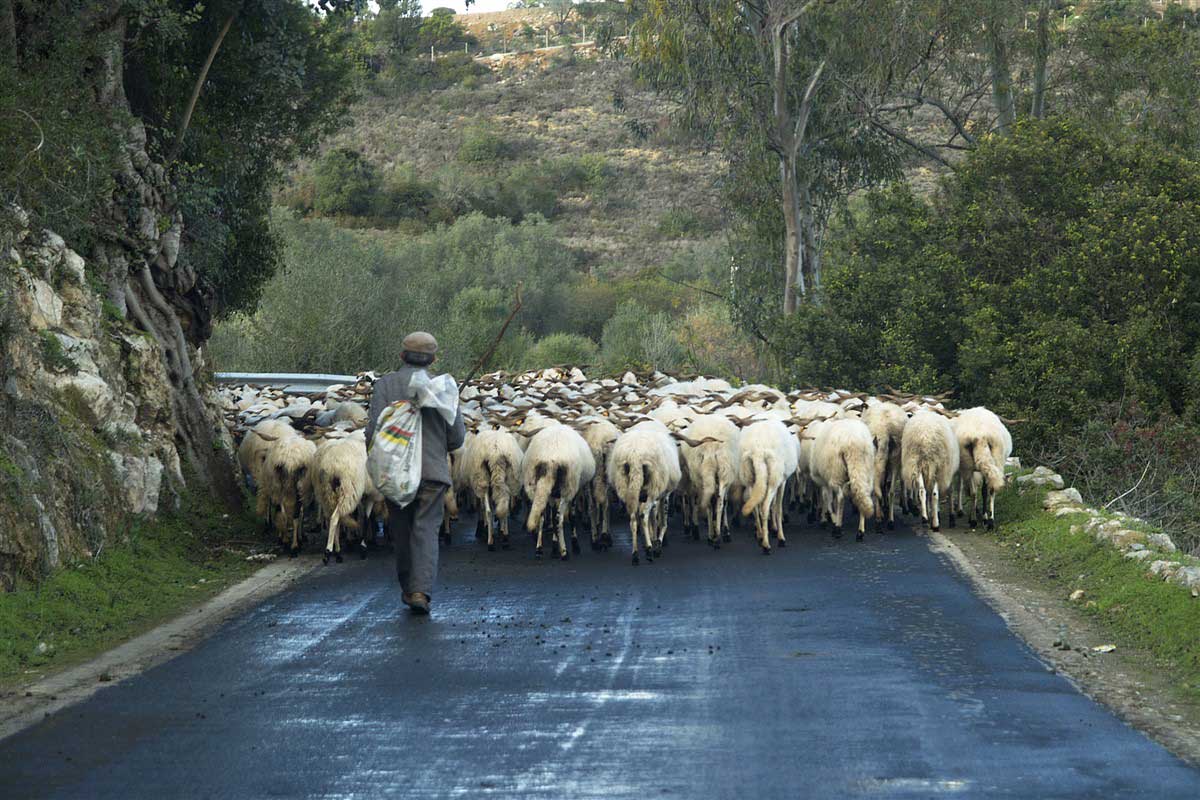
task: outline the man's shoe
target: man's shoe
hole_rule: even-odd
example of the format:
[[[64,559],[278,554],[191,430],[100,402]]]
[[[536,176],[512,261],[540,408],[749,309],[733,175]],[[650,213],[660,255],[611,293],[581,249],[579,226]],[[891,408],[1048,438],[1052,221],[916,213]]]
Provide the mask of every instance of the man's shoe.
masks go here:
[[[412,593],[402,593],[402,602],[409,606],[411,611],[415,614],[420,615],[428,615],[430,612],[430,600],[426,594],[418,592]]]

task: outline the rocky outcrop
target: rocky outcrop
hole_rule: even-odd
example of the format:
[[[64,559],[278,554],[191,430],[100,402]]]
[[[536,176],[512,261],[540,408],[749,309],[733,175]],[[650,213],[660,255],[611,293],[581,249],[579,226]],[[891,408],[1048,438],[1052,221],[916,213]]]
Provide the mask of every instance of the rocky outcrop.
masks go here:
[[[133,517],[155,513],[184,481],[167,369],[159,343],[130,322],[92,287],[100,284],[90,265],[52,232],[30,230],[27,216],[18,208],[0,209],[0,587],[10,587],[18,574],[35,575],[96,553],[125,530]]]

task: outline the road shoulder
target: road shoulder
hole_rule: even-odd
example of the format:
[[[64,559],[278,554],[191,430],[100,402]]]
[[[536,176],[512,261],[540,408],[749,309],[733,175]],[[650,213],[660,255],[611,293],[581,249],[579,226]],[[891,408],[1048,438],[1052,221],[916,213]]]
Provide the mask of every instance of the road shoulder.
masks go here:
[[[317,556],[273,562],[194,608],[90,660],[0,696],[0,741],[63,709],[86,699],[100,689],[116,684],[170,659],[194,646],[213,632],[223,623],[250,607],[283,590],[312,570],[318,562]]]
[[[1081,691],[1110,708],[1124,720],[1193,765],[1200,765],[1200,704],[1183,697],[1171,681],[1169,673],[1159,668],[1150,653],[1125,645],[1112,652],[1096,653],[1091,648],[1111,644],[1112,638],[1103,625],[1080,612],[1057,587],[1028,573],[1011,553],[988,535],[960,530],[928,534],[931,549],[943,556],[976,587],[977,591],[1049,668],[1067,677]]]

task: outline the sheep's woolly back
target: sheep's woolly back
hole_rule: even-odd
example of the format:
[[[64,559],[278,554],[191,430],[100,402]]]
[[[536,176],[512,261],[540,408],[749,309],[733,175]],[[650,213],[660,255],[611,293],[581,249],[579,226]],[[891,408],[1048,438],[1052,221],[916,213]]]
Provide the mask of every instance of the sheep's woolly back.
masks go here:
[[[260,422],[246,433],[238,449],[238,460],[244,470],[251,475],[257,485],[261,484],[263,467],[272,442],[281,437],[296,434],[288,419],[268,419]]]
[[[342,438],[325,440],[317,449],[313,464],[313,481],[316,498],[324,516],[331,518],[336,514],[342,523],[351,527],[355,526],[354,511],[359,505],[369,485],[366,465],[367,457],[364,436],[360,433]]]
[[[293,432],[289,435],[284,436],[273,442],[267,452],[267,460],[263,473],[263,483],[259,491],[266,491],[272,502],[278,505],[285,505],[288,514],[294,514],[296,510],[294,505],[302,481],[306,479],[316,451],[316,444]]]
[[[461,473],[466,485],[481,502],[486,495],[490,497],[497,517],[508,517],[511,499],[521,490],[521,468],[525,455],[521,450],[515,436],[505,431],[490,430],[480,432],[465,446],[459,461]]]
[[[814,469],[814,451],[817,440],[824,426],[829,423],[825,420],[821,419],[807,425],[803,432],[800,444],[799,470],[801,470],[802,474],[822,485],[815,474]]]
[[[737,426],[726,417],[713,414],[697,416],[684,432],[686,438],[703,443],[694,447],[685,442],[681,443],[679,448],[694,490],[701,505],[706,506],[721,485],[729,487],[737,477],[740,432]],[[702,441],[709,438],[718,440],[711,442]]]
[[[901,478],[906,487],[914,489],[919,485],[918,478],[922,479],[926,487],[931,487],[936,483],[940,492],[946,492],[959,468],[959,447],[949,419],[931,410],[918,410],[905,426],[902,439]]]
[[[335,410],[334,417],[334,424],[339,423],[349,423],[356,427],[365,427],[367,422],[367,412],[358,403],[347,401],[338,404]]]
[[[822,427],[814,444],[811,465],[814,477],[820,485],[825,486],[836,492],[844,488],[848,491],[855,506],[863,517],[870,517],[874,512],[873,492],[874,482],[874,447],[870,430],[860,419],[836,419],[828,422]]]
[[[777,420],[766,420],[754,423],[742,430],[739,460],[739,480],[748,490],[742,509],[743,516],[749,515],[766,500],[772,490],[777,490],[788,479],[787,465],[795,462],[796,454],[792,444],[792,436],[783,423]]]
[[[681,480],[681,470],[677,449],[669,435],[651,426],[635,427],[620,436],[614,445],[607,465],[609,482],[617,495],[632,513],[647,503],[653,503],[675,489]]]
[[[896,404],[889,402],[877,402],[869,405],[863,415],[862,420],[870,429],[875,447],[875,485],[876,497],[879,498],[889,466],[895,467],[900,464],[903,432],[908,421],[907,414]]]
[[[544,428],[531,438],[525,452],[522,467],[522,484],[532,503],[526,525],[530,531],[538,530],[547,503],[553,493],[569,502],[575,497],[581,485],[591,480],[595,472],[595,462],[583,437],[571,428],[555,422]]]
[[[582,434],[593,456],[595,464],[595,474],[592,482],[594,499],[598,502],[602,502],[607,491],[605,480],[608,460],[613,446],[620,435],[620,430],[610,421],[601,417],[588,417],[580,421],[585,424]]]
[[[1004,465],[1012,450],[1012,440],[1009,432],[997,415],[982,406],[961,411],[955,418],[954,429],[959,447],[960,469],[968,480],[971,472],[979,472],[987,482],[989,490],[996,492],[1004,488]]]

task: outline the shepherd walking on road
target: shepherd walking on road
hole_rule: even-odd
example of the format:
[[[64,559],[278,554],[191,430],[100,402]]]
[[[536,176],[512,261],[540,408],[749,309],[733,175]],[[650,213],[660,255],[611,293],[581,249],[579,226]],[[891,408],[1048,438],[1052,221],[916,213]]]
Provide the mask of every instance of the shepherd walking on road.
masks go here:
[[[397,574],[402,590],[402,600],[416,614],[428,614],[438,567],[439,549],[438,533],[442,521],[444,496],[451,484],[447,453],[462,446],[465,438],[465,428],[460,408],[455,414],[452,425],[434,408],[421,408],[421,478],[415,499],[403,508],[388,500],[388,525],[396,557]],[[366,431],[367,443],[372,442],[381,413],[393,403],[402,400],[414,401],[417,395],[410,385],[414,376],[423,373],[435,360],[438,346],[434,337],[428,333],[417,331],[403,338],[401,356],[404,366],[377,379],[374,384]]]

